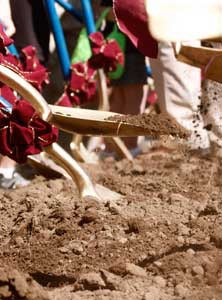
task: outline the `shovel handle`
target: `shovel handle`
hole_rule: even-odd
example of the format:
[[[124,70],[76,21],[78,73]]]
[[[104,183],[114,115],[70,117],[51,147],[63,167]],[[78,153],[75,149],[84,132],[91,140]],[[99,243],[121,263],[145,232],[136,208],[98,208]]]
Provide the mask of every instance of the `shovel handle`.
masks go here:
[[[96,199],[100,199],[99,198],[94,188],[93,184],[88,176],[76,161],[61,147],[57,143],[53,143],[51,146],[45,147],[45,151],[65,169],[75,182],[79,190],[80,194],[82,198],[92,197]],[[52,113],[47,103],[40,93],[33,87],[24,79],[10,69],[4,66],[0,65],[0,81],[2,82],[20,94],[31,103],[34,107],[40,114],[42,119],[46,121],[50,120]]]
[[[12,70],[7,67],[0,65],[0,81],[19,93],[22,96],[29,101],[40,114],[41,118],[46,121],[49,121],[52,115],[51,110],[42,95],[29,83],[23,78]]]
[[[86,200],[88,197],[99,201],[101,199],[100,198],[96,192],[93,184],[89,177],[76,161],[59,145],[57,143],[53,143],[53,144],[47,147],[45,147],[45,150],[53,159],[55,161],[66,170],[76,184],[80,194],[81,198]]]

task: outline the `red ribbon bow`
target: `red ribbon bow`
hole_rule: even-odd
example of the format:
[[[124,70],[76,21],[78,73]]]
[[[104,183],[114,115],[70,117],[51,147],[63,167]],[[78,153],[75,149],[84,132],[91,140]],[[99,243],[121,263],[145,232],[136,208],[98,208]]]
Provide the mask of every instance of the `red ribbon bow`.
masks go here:
[[[14,93],[12,89],[3,84],[0,84],[0,95],[8,101],[12,106],[9,110],[1,104],[0,107],[0,152],[2,155],[6,155],[19,163],[23,163],[27,160],[27,156],[40,153],[43,149],[43,148],[55,142],[58,138],[58,130],[40,118],[40,117],[30,103],[23,99],[19,99]],[[22,62],[15,56],[7,52],[6,46],[10,45],[13,41],[6,36],[1,25],[0,26],[0,64],[8,67],[17,73],[28,81],[34,86],[40,90],[44,82],[48,82],[48,74],[45,68],[40,63],[36,56],[35,50],[31,45],[22,50]]]
[[[83,104],[88,102],[92,99],[95,94],[96,90],[96,85],[95,76],[96,70],[94,69],[86,62],[87,63],[77,63],[72,65],[71,68],[71,78],[69,84],[66,86],[65,91],[61,98],[58,100],[57,104],[59,105],[71,107],[74,105],[78,105]]]
[[[116,70],[118,64],[124,65],[124,57],[123,53],[116,40],[112,39],[105,40],[103,34],[99,32],[95,32],[89,36],[90,42],[91,40],[91,45],[93,54],[89,61],[90,65],[95,69],[103,69],[105,73],[111,72]]]
[[[49,83],[48,74],[46,68],[40,64],[40,63],[36,56],[36,51],[34,47],[30,46],[26,47],[21,50],[21,60],[15,56],[9,53],[5,54],[0,53],[0,61],[1,65],[5,66],[11,69],[25,79],[30,83],[36,88],[41,91],[42,89],[42,85],[45,83]]]
[[[8,112],[1,104],[0,111],[0,152],[2,155],[6,155],[19,163],[23,163],[27,161],[27,156],[37,154],[43,151],[43,147],[50,145],[58,139],[58,130],[52,126],[48,123],[42,120],[35,110],[27,101],[23,99],[19,100],[15,98],[12,102],[12,111]],[[8,95],[12,100],[12,91],[8,88],[4,86],[3,95]]]
[[[56,104],[63,106],[71,107],[74,105],[79,105],[84,104],[92,100],[96,92],[96,83],[95,78],[96,70],[101,68],[107,73],[116,70],[118,64],[124,65],[124,56],[117,42],[113,39],[105,40],[101,32],[96,32],[89,36],[91,43],[92,50],[93,56],[86,62],[82,63],[82,62],[71,65],[71,78],[69,84],[66,86],[64,94],[61,97]]]
[[[48,73],[46,68],[42,65],[37,57],[36,53],[36,49],[32,46],[27,46],[21,50],[21,59],[23,62],[23,74],[24,78],[28,81],[35,87],[39,90],[42,90],[42,86],[44,83],[47,84],[49,83]]]

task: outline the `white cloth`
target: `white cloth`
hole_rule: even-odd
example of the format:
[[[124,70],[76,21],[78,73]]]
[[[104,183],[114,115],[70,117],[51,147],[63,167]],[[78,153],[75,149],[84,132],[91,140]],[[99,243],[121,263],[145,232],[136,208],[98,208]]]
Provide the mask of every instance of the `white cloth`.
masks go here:
[[[9,0],[0,0],[0,21],[4,27],[6,33],[9,37],[13,35],[15,33],[15,29],[13,21],[12,22],[11,12]]]
[[[203,128],[204,126],[203,119],[199,111],[200,101],[201,77],[200,69],[188,65],[177,61],[174,55],[173,47],[168,43],[159,43],[159,52],[158,59],[150,59],[150,63],[157,93],[161,110],[167,112],[179,122],[184,127],[192,132],[191,137],[188,143],[192,149],[205,148],[209,148],[209,143],[208,132]],[[192,45],[198,45],[200,42],[193,42]]]
[[[4,168],[0,167],[0,174],[2,174],[5,178],[9,179],[13,177],[13,173],[15,172],[15,167],[10,167]]]

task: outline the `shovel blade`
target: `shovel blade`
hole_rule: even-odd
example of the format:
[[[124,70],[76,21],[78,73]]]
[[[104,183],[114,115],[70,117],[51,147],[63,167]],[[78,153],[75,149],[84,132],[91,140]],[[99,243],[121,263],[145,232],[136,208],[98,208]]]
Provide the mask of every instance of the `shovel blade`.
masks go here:
[[[50,122],[59,128],[67,132],[76,133],[84,135],[105,136],[120,136],[125,137],[142,136],[147,134],[147,129],[133,124],[112,120],[106,120],[110,117],[117,115],[116,113],[103,111],[89,110],[85,109],[73,108],[51,105],[49,105],[52,112],[52,116]]]

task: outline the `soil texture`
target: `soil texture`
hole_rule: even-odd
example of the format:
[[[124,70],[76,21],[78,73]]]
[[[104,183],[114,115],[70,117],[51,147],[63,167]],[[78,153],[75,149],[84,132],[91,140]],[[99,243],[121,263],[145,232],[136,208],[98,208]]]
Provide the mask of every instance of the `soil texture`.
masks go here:
[[[40,176],[36,177],[29,186],[10,191],[0,190],[0,299],[93,300],[181,300],[222,299],[222,171],[221,162],[216,158],[189,156],[182,153],[161,154],[157,153],[142,155],[131,162],[124,160],[117,162],[110,158],[97,165],[83,165],[94,181],[121,194],[123,199],[116,201],[108,201],[99,203],[93,200],[80,201],[75,185],[67,179],[45,179]]]

